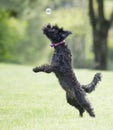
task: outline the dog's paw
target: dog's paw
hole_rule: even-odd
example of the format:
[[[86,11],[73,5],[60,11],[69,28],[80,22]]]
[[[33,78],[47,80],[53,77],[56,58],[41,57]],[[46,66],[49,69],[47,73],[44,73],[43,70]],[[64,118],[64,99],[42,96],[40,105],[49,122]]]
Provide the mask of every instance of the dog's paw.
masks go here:
[[[98,82],[99,80],[100,82],[102,77],[101,73],[96,73],[94,77],[94,79]]]
[[[37,73],[35,72],[39,72],[37,67],[36,67],[32,69],[33,71],[33,72]]]

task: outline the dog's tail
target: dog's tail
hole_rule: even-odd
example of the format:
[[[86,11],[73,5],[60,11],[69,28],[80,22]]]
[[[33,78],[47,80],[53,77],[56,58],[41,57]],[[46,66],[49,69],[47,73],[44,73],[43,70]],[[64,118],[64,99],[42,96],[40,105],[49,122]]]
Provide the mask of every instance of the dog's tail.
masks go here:
[[[90,93],[94,90],[95,90],[95,88],[98,82],[101,81],[101,73],[97,73],[93,76],[95,77],[93,78],[92,82],[87,85],[83,85],[81,86],[84,90],[85,92]]]

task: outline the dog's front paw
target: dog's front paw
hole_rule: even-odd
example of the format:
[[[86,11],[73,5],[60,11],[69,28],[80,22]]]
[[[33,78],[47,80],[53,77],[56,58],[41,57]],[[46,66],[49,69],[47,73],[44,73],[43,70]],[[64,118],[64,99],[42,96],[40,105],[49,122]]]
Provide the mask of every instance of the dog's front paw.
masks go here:
[[[33,68],[33,72],[36,72],[34,73],[39,72],[38,67],[34,67],[36,68]]]

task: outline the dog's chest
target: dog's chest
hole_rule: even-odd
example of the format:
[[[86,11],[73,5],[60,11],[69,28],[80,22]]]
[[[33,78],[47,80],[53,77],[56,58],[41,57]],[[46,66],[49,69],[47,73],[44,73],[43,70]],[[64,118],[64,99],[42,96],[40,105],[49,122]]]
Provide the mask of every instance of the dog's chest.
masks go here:
[[[71,68],[71,55],[64,51],[59,53],[58,52],[54,52],[54,53],[51,60],[51,65],[54,65],[59,67],[63,67],[64,69],[67,68]]]
[[[58,63],[58,54],[56,53],[54,53],[51,60],[51,64],[54,65]]]
[[[58,73],[56,72],[55,74],[58,79],[60,84],[64,90],[69,91],[72,89],[73,85],[72,79],[70,74],[69,76],[67,73]]]

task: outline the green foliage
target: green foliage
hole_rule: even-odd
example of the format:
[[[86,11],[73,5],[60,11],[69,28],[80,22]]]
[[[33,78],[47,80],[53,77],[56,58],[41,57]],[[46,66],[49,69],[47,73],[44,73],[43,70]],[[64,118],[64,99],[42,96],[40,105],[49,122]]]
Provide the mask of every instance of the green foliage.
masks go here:
[[[13,43],[14,43],[16,39],[15,40],[16,37],[14,36],[16,36],[14,32],[13,33],[14,29],[12,27],[11,29],[8,19],[8,12],[4,10],[3,9],[0,13],[0,61],[4,60],[2,59],[6,60],[6,59],[11,57],[10,49],[13,47]]]
[[[14,53],[18,42],[19,45],[19,41],[23,38],[24,32],[24,25],[25,27],[24,22],[23,24],[20,20],[13,18],[9,18],[9,14],[7,10],[6,12],[5,8],[4,10],[0,10],[0,61],[13,61],[14,57]]]

